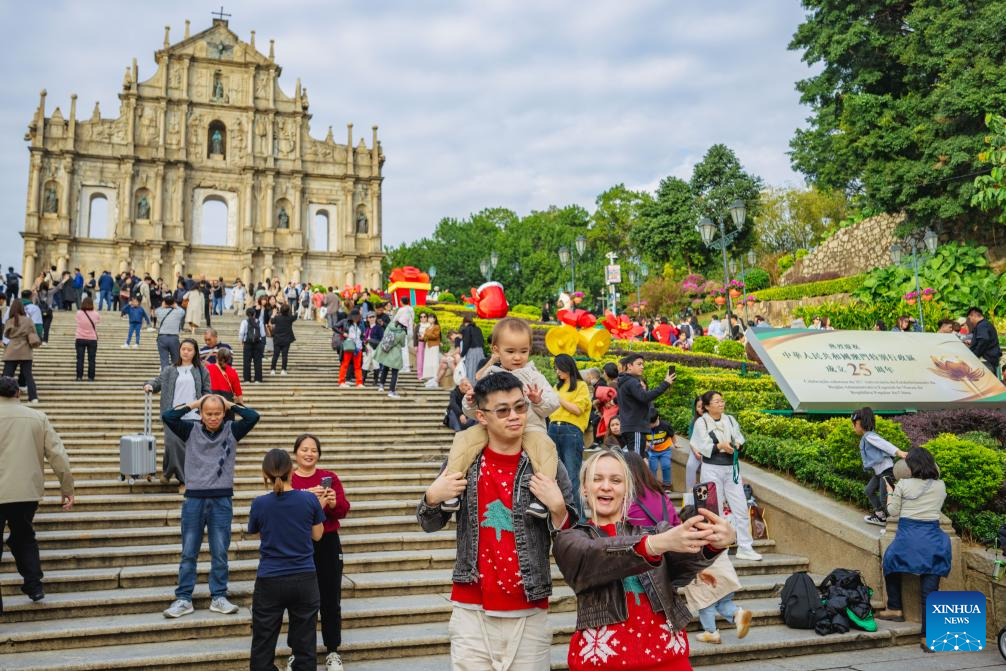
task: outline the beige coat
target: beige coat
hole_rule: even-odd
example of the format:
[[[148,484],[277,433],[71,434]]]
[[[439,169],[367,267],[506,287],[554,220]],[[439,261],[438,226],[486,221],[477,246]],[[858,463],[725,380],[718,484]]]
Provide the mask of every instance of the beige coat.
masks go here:
[[[62,495],[72,496],[74,492],[74,483],[67,454],[60,438],[43,412],[24,406],[15,398],[0,398],[0,424],[4,431],[0,434],[0,504],[42,500],[44,493],[43,461],[48,461],[60,482]]]
[[[8,338],[9,342],[4,351],[3,361],[33,360],[33,351],[28,342],[29,334],[36,334],[36,329],[30,317],[21,316],[16,327],[11,316],[4,325],[4,336]]]
[[[197,288],[186,293],[184,297],[189,300],[186,309],[185,320],[187,324],[193,324],[197,327],[201,326],[203,321],[205,308],[204,297],[201,291]]]

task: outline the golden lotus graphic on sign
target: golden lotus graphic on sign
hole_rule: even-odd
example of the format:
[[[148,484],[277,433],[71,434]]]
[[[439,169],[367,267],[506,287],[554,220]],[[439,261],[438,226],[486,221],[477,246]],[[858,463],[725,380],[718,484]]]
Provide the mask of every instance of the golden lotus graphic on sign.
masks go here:
[[[896,410],[929,409],[967,406],[1006,407],[1006,387],[954,334],[859,331],[829,331],[798,329],[749,329],[745,337],[778,384],[796,411],[845,411],[868,405],[878,409]]]

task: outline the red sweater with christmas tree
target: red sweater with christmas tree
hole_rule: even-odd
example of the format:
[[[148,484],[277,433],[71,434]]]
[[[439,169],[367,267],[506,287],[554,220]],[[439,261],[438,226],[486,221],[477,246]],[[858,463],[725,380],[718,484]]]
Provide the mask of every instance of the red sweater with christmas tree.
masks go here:
[[[479,519],[478,558],[479,582],[471,584],[453,584],[451,599],[461,604],[480,605],[487,611],[517,611],[535,608],[548,609],[548,599],[544,598],[533,602],[527,600],[519,567],[513,524],[512,501],[517,469],[522,452],[511,455],[500,454],[487,446],[482,452],[477,490]]]
[[[576,631],[569,644],[568,661],[570,671],[605,669],[622,669],[634,671],[692,671],[689,659],[689,646],[686,632],[673,630],[663,612],[655,612],[637,575],[623,579],[627,599],[628,617],[625,621],[607,626]],[[616,535],[615,524],[597,527],[609,536]],[[644,538],[635,550],[648,559]]]

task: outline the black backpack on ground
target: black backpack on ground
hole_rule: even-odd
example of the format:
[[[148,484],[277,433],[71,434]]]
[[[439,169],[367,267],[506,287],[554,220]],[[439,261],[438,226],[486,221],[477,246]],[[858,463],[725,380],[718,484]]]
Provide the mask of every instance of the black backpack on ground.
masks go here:
[[[786,626],[796,629],[814,629],[818,621],[825,613],[817,587],[807,572],[798,572],[791,575],[785,582],[781,592],[780,610]]]

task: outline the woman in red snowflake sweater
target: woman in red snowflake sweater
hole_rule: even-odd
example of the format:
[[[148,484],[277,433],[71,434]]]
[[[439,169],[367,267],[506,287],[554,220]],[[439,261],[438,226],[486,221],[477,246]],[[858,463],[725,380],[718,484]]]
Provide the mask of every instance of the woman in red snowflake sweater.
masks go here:
[[[686,585],[736,539],[730,523],[705,510],[672,529],[664,521],[653,530],[637,527],[626,521],[627,509],[634,499],[632,477],[623,456],[616,450],[600,450],[583,464],[580,480],[584,502],[592,511],[590,524],[579,524],[556,535],[553,546],[556,563],[577,597],[577,630],[570,643],[568,661],[571,671],[600,668],[639,671],[690,671],[688,638],[684,631],[692,616],[684,600],[677,595],[677,587]]]

